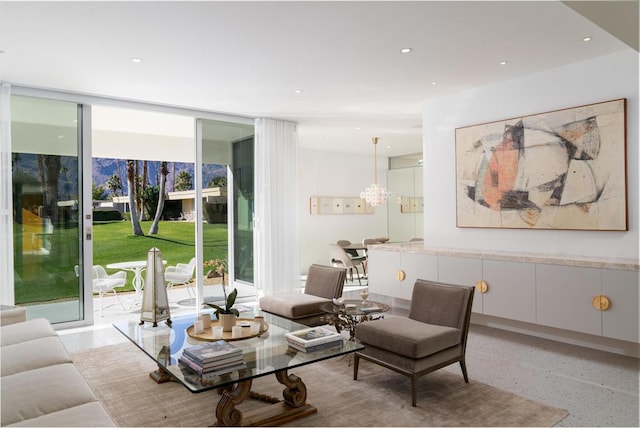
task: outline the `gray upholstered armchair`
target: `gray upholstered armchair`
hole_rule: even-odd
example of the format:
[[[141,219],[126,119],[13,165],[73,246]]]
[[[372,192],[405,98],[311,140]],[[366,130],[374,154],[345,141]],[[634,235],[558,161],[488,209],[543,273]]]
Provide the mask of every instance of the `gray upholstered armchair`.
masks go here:
[[[360,358],[373,362],[407,376],[411,378],[412,405],[416,407],[416,382],[419,377],[456,362],[460,363],[464,379],[468,384],[468,379],[465,361],[465,353],[474,291],[473,287],[459,286],[439,283],[418,279],[414,286],[410,308],[409,317],[389,317],[384,319],[359,324],[356,328],[356,338],[365,344],[365,349],[356,352],[354,359],[354,380],[357,379]]]
[[[332,302],[333,298],[341,298],[347,269],[313,264],[309,268],[304,293],[295,293],[264,296],[260,298],[259,303],[261,310],[278,315],[308,326],[315,326],[324,324],[322,317],[325,313],[319,308],[322,303]]]

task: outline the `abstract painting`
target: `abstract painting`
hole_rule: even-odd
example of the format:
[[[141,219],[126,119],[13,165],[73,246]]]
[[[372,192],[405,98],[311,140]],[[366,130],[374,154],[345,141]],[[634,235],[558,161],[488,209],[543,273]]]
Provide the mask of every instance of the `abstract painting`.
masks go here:
[[[456,128],[456,173],[457,227],[601,230],[627,230],[626,181],[626,98],[460,128]]]

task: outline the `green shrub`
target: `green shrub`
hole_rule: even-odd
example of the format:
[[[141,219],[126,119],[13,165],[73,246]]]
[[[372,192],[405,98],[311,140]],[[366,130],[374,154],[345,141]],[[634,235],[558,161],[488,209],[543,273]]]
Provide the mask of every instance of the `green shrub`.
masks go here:
[[[227,203],[205,203],[204,205],[203,216],[207,223],[212,224],[227,224]]]
[[[107,221],[122,220],[123,216],[119,211],[114,209],[115,210],[93,210],[93,221]]]

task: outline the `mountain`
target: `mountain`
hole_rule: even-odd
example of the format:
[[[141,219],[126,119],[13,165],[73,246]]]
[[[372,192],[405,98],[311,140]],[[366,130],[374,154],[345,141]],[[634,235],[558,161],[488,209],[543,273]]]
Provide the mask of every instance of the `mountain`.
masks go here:
[[[102,186],[107,189],[106,183],[114,173],[120,176],[126,195],[126,160],[121,159],[101,158],[94,158],[92,165],[92,175],[93,181],[96,186]],[[167,177],[167,192],[174,191],[173,187],[174,179],[173,174],[178,175],[180,171],[185,170],[189,172],[192,178],[194,177],[194,163],[168,162],[169,173]],[[217,177],[226,176],[226,165],[206,164],[203,167],[203,186],[206,187],[211,180]],[[161,162],[157,161],[148,161],[148,174],[150,185],[159,185],[160,169]],[[140,160],[139,173],[142,173],[142,163]],[[111,193],[108,189],[106,193]]]
[[[24,185],[39,186],[41,179],[40,169],[38,165],[38,155],[26,153],[13,153],[12,158],[13,181]],[[95,187],[103,186],[107,195],[111,193],[105,184],[113,174],[118,174],[119,168],[125,195],[127,190],[126,179],[126,160],[105,158],[94,158],[92,164],[92,177]],[[78,165],[77,158],[72,156],[60,156],[60,172],[58,178],[58,197],[63,200],[77,198],[78,190]],[[173,174],[177,175],[180,171],[185,170],[189,172],[193,178],[194,163],[178,163],[168,162],[169,174],[167,178],[167,192],[173,191]],[[203,167],[203,178],[204,188],[213,179],[221,176],[226,177],[226,165],[206,164]],[[150,161],[148,165],[148,177],[151,185],[158,185],[160,162]],[[46,178],[46,161],[47,155],[42,155],[42,173]],[[142,168],[140,161],[140,174]]]

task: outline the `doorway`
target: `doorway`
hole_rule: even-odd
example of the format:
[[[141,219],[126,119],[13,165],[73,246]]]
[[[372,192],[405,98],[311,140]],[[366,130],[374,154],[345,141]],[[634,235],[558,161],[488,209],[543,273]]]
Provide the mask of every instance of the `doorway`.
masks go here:
[[[61,323],[81,321],[85,319],[85,309],[83,279],[78,267],[83,265],[83,244],[81,228],[81,220],[83,216],[82,177],[82,105],[71,102],[11,95],[11,147],[12,167],[11,174],[13,207],[14,303],[26,307],[28,318],[46,317],[53,323]]]

